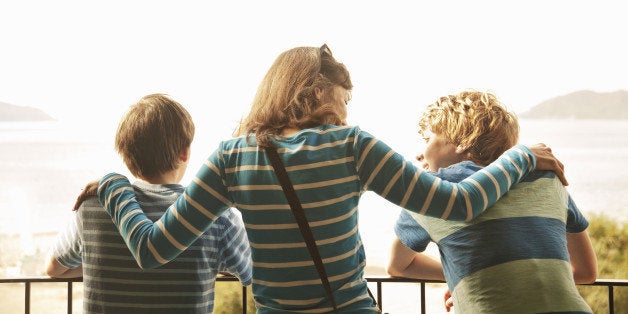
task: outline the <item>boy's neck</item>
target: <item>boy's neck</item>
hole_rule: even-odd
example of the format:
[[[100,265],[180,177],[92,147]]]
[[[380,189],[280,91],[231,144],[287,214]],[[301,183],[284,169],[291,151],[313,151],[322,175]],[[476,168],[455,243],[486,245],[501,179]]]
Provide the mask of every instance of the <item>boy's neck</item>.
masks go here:
[[[183,176],[185,171],[185,167],[180,167],[159,175],[152,178],[138,178],[142,181],[149,184],[179,184]]]

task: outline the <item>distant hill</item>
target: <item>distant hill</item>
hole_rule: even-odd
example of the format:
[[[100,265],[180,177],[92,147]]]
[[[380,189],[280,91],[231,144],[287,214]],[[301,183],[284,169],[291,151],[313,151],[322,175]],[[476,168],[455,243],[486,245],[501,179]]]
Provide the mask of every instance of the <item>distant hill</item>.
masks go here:
[[[559,118],[582,119],[628,119],[628,91],[622,90],[606,93],[599,93],[586,90],[574,92],[566,95],[556,97],[543,102],[525,112],[517,115],[522,118]]]
[[[7,103],[0,102],[0,121],[43,121],[56,120],[41,110],[36,108],[12,105]]]

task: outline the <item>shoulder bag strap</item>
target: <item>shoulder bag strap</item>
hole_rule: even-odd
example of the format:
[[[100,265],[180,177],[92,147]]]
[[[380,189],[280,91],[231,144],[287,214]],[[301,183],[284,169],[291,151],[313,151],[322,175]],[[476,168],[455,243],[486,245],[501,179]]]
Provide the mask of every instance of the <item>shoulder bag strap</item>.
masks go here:
[[[297,196],[283,164],[279,157],[276,148],[271,146],[265,148],[275,172],[282,186],[282,188],[291,208],[307,246],[310,254],[318,271],[319,275],[335,313],[339,313],[328,279],[320,254],[317,247],[311,230],[299,200]]]

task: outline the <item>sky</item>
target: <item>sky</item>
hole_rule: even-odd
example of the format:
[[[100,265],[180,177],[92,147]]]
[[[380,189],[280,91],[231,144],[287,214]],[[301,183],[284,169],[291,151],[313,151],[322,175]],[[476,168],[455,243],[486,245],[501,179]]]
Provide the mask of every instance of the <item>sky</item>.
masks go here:
[[[358,125],[383,140],[405,156],[414,156],[419,150],[407,140],[417,140],[416,121],[421,110],[440,96],[471,89],[493,92],[510,110],[519,113],[548,99],[585,89],[604,93],[628,88],[628,46],[625,41],[628,22],[622,1],[535,0],[519,1],[413,1],[325,0],[309,1],[287,0],[170,1],[156,0],[0,0],[0,102],[42,109],[78,134],[111,146],[118,121],[129,105],[148,93],[167,93],[191,112],[197,131],[192,147],[191,170],[181,182],[189,182],[203,159],[217,147],[218,141],[230,137],[238,122],[246,113],[263,75],[281,52],[294,47],[328,45],[336,58],[348,67],[354,86],[348,109],[350,124]],[[101,167],[125,173],[119,161],[115,167],[105,162]]]
[[[260,80],[273,61],[282,51],[298,46],[319,46],[327,42],[336,58],[348,67],[355,87],[349,109],[349,123],[382,132],[403,125],[400,131],[413,130],[418,112],[439,96],[469,89],[492,91],[512,111],[521,112],[547,99],[584,89],[605,92],[628,89],[628,46],[624,43],[628,23],[621,1],[358,1],[240,1],[86,1],[82,0],[16,1],[0,0],[0,102],[40,108],[62,122],[113,131],[120,117],[129,105],[144,95],[157,92],[169,94],[189,109],[198,128],[221,137],[230,136],[240,118],[246,114]]]

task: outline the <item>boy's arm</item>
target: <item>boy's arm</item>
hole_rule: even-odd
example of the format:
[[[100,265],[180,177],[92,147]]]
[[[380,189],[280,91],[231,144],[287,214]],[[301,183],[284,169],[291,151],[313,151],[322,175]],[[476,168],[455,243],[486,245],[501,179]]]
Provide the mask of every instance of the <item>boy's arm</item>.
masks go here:
[[[423,253],[416,252],[408,248],[397,238],[393,242],[391,250],[389,263],[387,269],[388,274],[394,277],[402,277],[422,279],[433,280],[445,280],[441,263],[437,260]]]
[[[230,274],[236,276],[244,287],[252,283],[252,263],[250,247],[245,229],[240,217],[235,214],[231,208],[218,219],[227,221],[225,229],[221,236],[219,246],[221,248],[219,256],[222,266],[218,271],[225,271]]]
[[[587,231],[586,230],[578,233],[567,233],[567,243],[574,279],[576,284],[586,284],[595,282],[597,275],[597,259]]]
[[[591,283],[595,281],[597,277],[597,260],[596,255],[586,229],[590,224],[580,211],[572,197],[569,195],[567,207],[566,235],[568,252],[570,256],[570,261],[572,268],[574,279],[577,284]]]
[[[54,256],[50,256],[46,269],[46,274],[53,278],[75,278],[82,277],[82,264],[75,268],[68,268],[64,266],[60,263],[57,260]]]
[[[69,219],[65,227],[59,232],[53,245],[50,250],[47,258],[45,267],[47,275],[54,278],[71,278],[82,277],[82,241],[80,234],[82,231],[79,226],[81,225],[81,218],[78,213],[72,213],[73,217]]]

